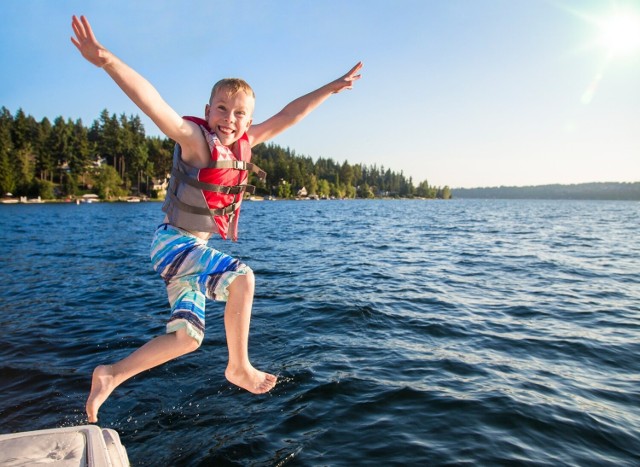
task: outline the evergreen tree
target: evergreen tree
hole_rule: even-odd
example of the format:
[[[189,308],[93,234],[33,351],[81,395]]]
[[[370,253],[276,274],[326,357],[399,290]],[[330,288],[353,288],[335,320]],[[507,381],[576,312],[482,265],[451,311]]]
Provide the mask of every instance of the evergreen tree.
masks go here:
[[[163,178],[171,172],[172,160],[172,156],[174,147],[174,143],[170,139],[155,137],[150,137],[146,139],[146,149],[149,163],[153,166],[153,172],[149,173],[150,176],[156,178]]]
[[[119,123],[114,113],[111,117],[106,108],[101,112],[96,129],[96,149],[99,155],[104,158],[114,167],[116,167],[118,154],[120,153],[121,147],[119,135],[120,131]]]
[[[35,156],[30,143],[24,143],[24,147],[18,150],[14,150],[13,154],[14,158],[13,162],[14,166],[14,172],[16,180],[16,194],[23,196],[28,194],[34,179],[35,167]]]
[[[72,173],[77,177],[83,178],[90,162],[90,156],[91,152],[87,129],[82,125],[82,121],[79,119],[75,123],[67,122],[70,128],[69,149],[69,167]]]
[[[141,181],[146,177],[145,171],[149,163],[149,156],[143,124],[138,116],[133,116],[129,119],[123,114],[120,118],[120,124],[123,136],[123,165],[121,175],[123,178],[125,174],[124,166],[127,168],[126,175],[130,183],[136,186],[139,193]]]
[[[45,117],[40,123],[36,145],[36,166],[37,176],[42,180],[49,180],[52,184],[56,166],[56,165],[51,148],[48,144],[52,129],[52,126],[48,118]]]
[[[72,156],[71,149],[71,142],[72,128],[66,123],[62,117],[57,117],[54,121],[53,126],[49,135],[47,144],[50,149],[56,168],[59,172],[58,175],[60,183],[62,183],[64,174],[70,170],[69,165]]]
[[[13,118],[9,111],[3,106],[0,110],[0,196],[10,193],[14,194],[16,190],[16,180],[10,155],[13,151],[13,147],[11,135],[11,130]]]
[[[27,116],[21,108],[19,108],[15,115],[11,129],[11,135],[14,151],[20,151],[27,149],[31,150],[32,143],[37,139],[37,124],[32,116]]]

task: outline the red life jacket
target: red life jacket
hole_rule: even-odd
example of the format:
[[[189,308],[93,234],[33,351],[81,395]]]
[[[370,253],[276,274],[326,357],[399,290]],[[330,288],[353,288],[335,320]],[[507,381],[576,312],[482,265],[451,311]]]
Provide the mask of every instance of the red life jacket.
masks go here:
[[[244,193],[255,193],[255,187],[246,183],[248,179],[248,171],[256,173],[260,179],[264,180],[267,174],[251,162],[251,147],[246,133],[234,144],[233,150],[221,144],[215,134],[210,129],[206,121],[196,117],[183,117],[199,125],[211,151],[211,158],[209,166],[203,169],[192,168],[182,160],[180,145],[176,144],[170,183],[163,211],[166,212],[171,224],[187,230],[197,231],[218,232],[224,240],[229,236],[236,242],[237,238],[239,213]]]

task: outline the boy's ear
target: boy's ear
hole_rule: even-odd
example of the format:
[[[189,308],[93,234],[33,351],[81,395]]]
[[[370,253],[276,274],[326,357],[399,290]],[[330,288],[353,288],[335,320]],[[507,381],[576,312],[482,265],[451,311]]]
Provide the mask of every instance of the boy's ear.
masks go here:
[[[208,120],[209,116],[210,109],[210,105],[208,104],[206,104],[205,109],[205,119]]]

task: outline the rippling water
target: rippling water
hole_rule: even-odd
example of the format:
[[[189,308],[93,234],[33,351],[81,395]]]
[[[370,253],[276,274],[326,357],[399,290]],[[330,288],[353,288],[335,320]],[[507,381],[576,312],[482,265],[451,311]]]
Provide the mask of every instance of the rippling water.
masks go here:
[[[245,203],[239,243],[215,241],[214,245],[241,258],[256,271],[257,281],[250,347],[253,364],[281,376],[278,386],[267,396],[254,396],[233,387],[223,378],[226,356],[221,304],[208,303],[207,337],[199,351],[136,377],[117,389],[101,410],[100,425],[119,431],[133,465],[165,466],[230,465],[639,465],[640,457],[640,202],[613,202],[456,200],[452,201],[364,201]],[[85,424],[84,406],[93,366],[121,358],[163,330],[168,311],[163,283],[151,269],[148,252],[152,231],[161,220],[159,203],[140,204],[38,205],[0,206],[0,304],[3,331],[0,335],[0,433]]]

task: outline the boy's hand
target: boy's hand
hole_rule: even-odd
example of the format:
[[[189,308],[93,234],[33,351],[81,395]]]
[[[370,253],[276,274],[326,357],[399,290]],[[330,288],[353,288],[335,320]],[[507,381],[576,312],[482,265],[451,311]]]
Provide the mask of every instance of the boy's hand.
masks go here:
[[[338,93],[345,89],[352,89],[354,82],[361,78],[361,74],[357,74],[363,66],[363,62],[358,62],[351,70],[341,77],[329,84],[332,89],[332,93]]]
[[[81,53],[83,57],[93,64],[102,68],[109,62],[109,52],[96,40],[89,22],[83,15],[79,19],[74,15],[72,18],[72,26],[76,37],[71,37],[71,41],[78,49]]]

